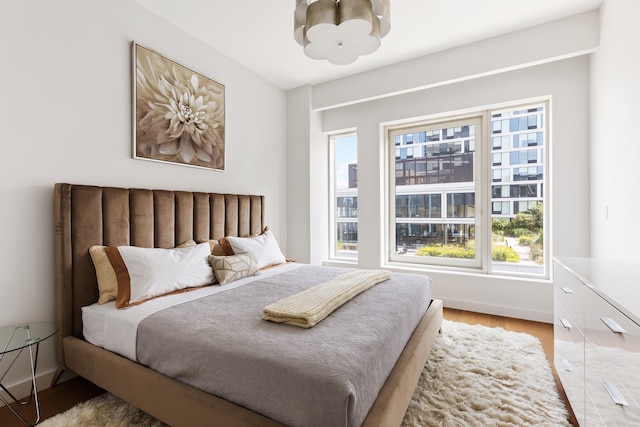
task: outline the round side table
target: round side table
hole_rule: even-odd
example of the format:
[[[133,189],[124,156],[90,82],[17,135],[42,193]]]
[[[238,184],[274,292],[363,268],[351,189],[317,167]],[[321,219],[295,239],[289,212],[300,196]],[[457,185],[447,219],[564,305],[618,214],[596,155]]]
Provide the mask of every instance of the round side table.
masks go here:
[[[23,416],[18,413],[0,393],[0,399],[24,424],[28,426],[37,424],[40,420],[40,413],[36,382],[36,373],[39,345],[43,341],[51,337],[57,332],[58,328],[55,323],[40,322],[36,323],[28,323],[4,327],[0,328],[0,361],[11,352],[15,354],[13,359],[4,372],[0,374],[0,387],[13,401],[23,405],[29,405],[33,400],[36,413],[36,419],[33,424],[28,423]],[[12,368],[16,360],[25,348],[29,351],[31,371],[31,389],[29,397],[25,400],[21,401],[14,396],[2,383],[6,375]],[[35,346],[35,355],[32,347]]]

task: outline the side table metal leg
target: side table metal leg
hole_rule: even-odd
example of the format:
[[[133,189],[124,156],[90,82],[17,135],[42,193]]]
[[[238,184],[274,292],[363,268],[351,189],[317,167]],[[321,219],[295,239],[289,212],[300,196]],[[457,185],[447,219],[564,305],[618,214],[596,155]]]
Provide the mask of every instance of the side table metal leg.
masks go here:
[[[15,396],[0,383],[0,388],[10,396],[13,401],[21,405],[29,405],[33,399],[34,406],[36,411],[36,419],[33,424],[30,423],[11,406],[7,400],[5,400],[0,394],[0,399],[13,413],[17,417],[27,426],[34,426],[40,422],[40,413],[38,396],[37,392],[36,375],[36,371],[39,348],[39,343],[36,343],[35,359],[33,354],[32,345],[29,346],[29,350],[31,371],[31,388],[29,397],[25,401],[20,401],[14,397]]]
[[[39,342],[36,345],[35,360],[33,356],[32,346],[29,346],[29,350],[30,356],[32,379],[31,392],[28,400],[20,403],[23,405],[29,404],[33,396],[34,399],[34,404],[36,411],[36,419],[34,425],[38,424],[40,420],[40,413],[36,380],[36,372],[39,350]]]
[[[8,401],[3,398],[1,394],[0,396],[0,400],[10,409],[13,414],[17,417],[27,426],[32,426],[10,405]],[[0,387],[6,392],[7,392],[6,388],[0,384]]]
[[[56,371],[52,379],[50,386],[52,388],[57,385],[57,383],[61,376],[65,370],[65,367],[63,366],[59,366]]]

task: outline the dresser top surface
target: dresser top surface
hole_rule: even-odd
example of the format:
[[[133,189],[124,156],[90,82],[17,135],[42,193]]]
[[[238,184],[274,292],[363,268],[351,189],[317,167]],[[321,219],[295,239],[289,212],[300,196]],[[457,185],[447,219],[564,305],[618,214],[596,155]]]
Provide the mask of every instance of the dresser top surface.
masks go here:
[[[636,323],[640,325],[640,261],[567,257],[557,257],[556,261],[603,298]]]

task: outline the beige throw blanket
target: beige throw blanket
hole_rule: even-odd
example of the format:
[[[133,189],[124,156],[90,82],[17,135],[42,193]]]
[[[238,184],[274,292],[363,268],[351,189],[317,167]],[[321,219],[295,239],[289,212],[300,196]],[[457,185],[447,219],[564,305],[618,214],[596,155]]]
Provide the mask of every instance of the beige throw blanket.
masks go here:
[[[270,304],[263,309],[263,319],[279,323],[284,323],[304,328],[310,328],[317,324],[342,305],[360,293],[381,282],[390,279],[391,275],[388,270],[359,270],[346,273],[326,282]]]

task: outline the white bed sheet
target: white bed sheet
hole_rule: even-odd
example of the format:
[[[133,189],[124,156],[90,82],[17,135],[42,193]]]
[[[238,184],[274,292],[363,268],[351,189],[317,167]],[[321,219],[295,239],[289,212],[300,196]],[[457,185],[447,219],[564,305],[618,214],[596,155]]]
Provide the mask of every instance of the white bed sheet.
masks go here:
[[[136,347],[138,324],[148,316],[169,307],[242,286],[259,279],[299,268],[306,264],[288,263],[262,271],[260,275],[244,278],[223,286],[214,285],[179,294],[160,297],[146,302],[142,304],[122,309],[115,308],[115,301],[104,304],[95,303],[89,306],[82,307],[83,334],[86,341],[121,355],[137,362]]]

